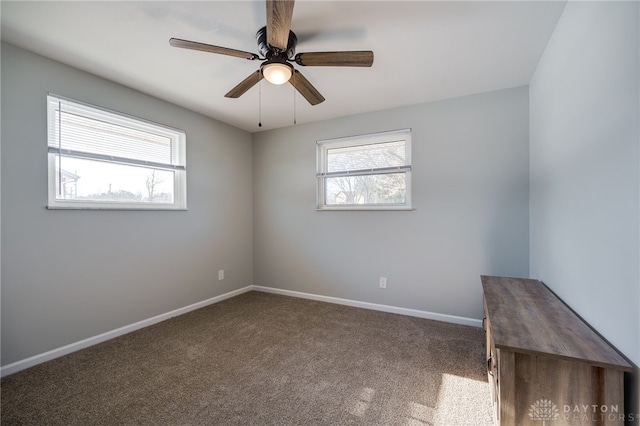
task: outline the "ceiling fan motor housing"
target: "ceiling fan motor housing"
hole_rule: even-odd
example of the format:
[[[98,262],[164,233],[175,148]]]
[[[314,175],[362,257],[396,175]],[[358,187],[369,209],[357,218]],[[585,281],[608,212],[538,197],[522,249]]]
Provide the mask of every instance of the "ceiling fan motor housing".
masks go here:
[[[283,52],[278,49],[271,46],[267,43],[267,31],[265,26],[260,29],[256,34],[256,37],[258,45],[258,50],[265,58],[269,59],[273,56],[278,55],[285,55],[287,59],[292,59],[294,56],[297,43],[297,37],[293,31],[289,30],[289,36],[286,50]]]

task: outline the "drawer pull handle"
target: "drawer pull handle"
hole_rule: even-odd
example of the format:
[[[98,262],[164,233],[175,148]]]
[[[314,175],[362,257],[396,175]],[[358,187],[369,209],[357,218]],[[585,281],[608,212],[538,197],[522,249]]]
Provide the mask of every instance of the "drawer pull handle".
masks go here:
[[[487,370],[489,375],[494,376],[493,371],[492,364],[493,356],[490,356],[487,360]]]

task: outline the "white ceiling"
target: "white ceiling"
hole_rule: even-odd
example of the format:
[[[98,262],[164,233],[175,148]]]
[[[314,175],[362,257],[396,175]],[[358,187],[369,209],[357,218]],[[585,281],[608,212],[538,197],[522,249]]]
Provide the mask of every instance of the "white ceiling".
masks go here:
[[[484,92],[528,84],[543,51],[565,5],[565,1],[407,1],[296,1],[291,28],[299,37],[297,52],[349,50],[373,50],[375,57],[372,68],[308,67],[296,66],[325,97],[327,101],[312,107],[300,95],[295,95],[292,85],[274,86],[263,80],[238,99],[227,99],[223,95],[260,66],[258,62],[227,56],[170,47],[168,38],[175,37],[257,53],[255,32],[265,24],[265,2],[261,1],[228,1],[56,2],[1,2],[2,40],[201,113],[251,132],[292,125],[295,111],[297,124]],[[262,99],[262,128],[258,127],[260,90]]]

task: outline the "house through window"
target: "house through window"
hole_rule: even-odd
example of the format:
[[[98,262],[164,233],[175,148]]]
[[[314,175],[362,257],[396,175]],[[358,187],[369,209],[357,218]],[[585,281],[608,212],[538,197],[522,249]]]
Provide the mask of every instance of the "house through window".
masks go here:
[[[48,208],[151,209],[186,209],[186,180],[185,153],[186,135],[183,131],[100,108],[77,102],[50,94],[47,99],[48,111],[48,161],[49,191]]]

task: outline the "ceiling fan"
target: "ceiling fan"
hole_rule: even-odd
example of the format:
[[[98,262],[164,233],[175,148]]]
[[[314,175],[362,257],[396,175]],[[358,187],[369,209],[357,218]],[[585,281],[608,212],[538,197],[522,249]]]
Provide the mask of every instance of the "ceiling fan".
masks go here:
[[[175,38],[171,38],[169,42],[171,46],[220,54],[252,60],[262,60],[260,67],[227,93],[224,97],[233,98],[238,98],[260,81],[263,77],[273,84],[283,84],[289,81],[301,95],[312,105],[316,105],[326,100],[311,83],[297,70],[289,62],[293,62],[302,66],[325,66],[370,67],[373,63],[373,51],[342,51],[295,53],[297,38],[290,28],[293,14],[294,0],[266,0],[266,26],[257,31],[256,36],[260,55],[253,53],[186,40]]]

